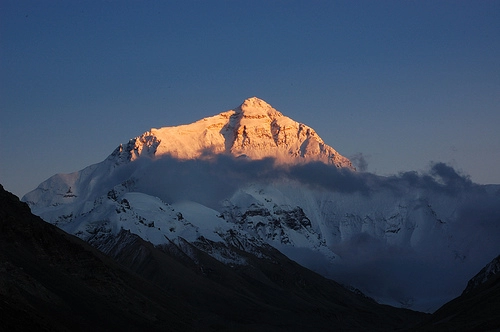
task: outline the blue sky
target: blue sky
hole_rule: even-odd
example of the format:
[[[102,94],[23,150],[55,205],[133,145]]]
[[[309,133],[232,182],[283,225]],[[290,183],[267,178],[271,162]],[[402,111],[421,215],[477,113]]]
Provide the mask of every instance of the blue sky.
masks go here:
[[[427,170],[431,161],[448,163],[480,183],[500,183],[500,1],[124,1],[4,1],[0,2],[0,182],[7,190],[21,196],[55,173],[73,172],[103,160],[119,145],[151,128],[184,124],[236,107],[246,98],[256,96],[265,100],[286,115],[315,129],[325,142],[347,157],[361,155],[368,161],[368,172],[385,175],[411,170]]]

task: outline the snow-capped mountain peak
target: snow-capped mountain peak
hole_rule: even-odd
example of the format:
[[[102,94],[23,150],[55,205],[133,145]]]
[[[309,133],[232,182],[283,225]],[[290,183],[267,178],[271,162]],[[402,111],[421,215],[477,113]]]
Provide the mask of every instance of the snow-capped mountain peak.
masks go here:
[[[240,106],[214,116],[204,118],[191,124],[153,129],[131,140],[125,147],[121,145],[114,153],[115,157],[122,159],[134,160],[141,156],[158,157],[166,155],[179,159],[196,159],[209,154],[226,154],[238,157],[245,157],[255,160],[270,157],[275,159],[277,163],[292,164],[310,161],[319,161],[339,167],[345,167],[353,169],[351,162],[323,141],[312,128],[288,118],[261,99],[254,97],[246,99]]]
[[[239,107],[234,110],[237,113],[241,113],[245,117],[250,118],[254,116],[258,118],[267,116],[271,117],[284,116],[280,112],[275,109],[269,104],[263,100],[256,97],[252,97],[245,100]]]
[[[192,245],[223,263],[236,266],[249,263],[241,251],[259,258],[266,258],[265,246],[273,247],[300,264],[330,278],[348,284],[385,303],[428,311],[459,294],[471,271],[477,271],[485,256],[498,253],[500,198],[498,186],[463,185],[465,180],[448,183],[435,178],[447,176],[461,177],[445,166],[433,169],[434,176],[405,173],[399,176],[383,177],[372,174],[350,172],[351,162],[325,143],[313,129],[286,116],[261,99],[254,97],[246,100],[238,107],[186,125],[152,129],[120,146],[104,161],[70,174],[56,174],[22,198],[31,208],[33,213],[105,251],[108,237],[118,239],[122,231],[130,232],[157,246],[174,244],[189,257]]]

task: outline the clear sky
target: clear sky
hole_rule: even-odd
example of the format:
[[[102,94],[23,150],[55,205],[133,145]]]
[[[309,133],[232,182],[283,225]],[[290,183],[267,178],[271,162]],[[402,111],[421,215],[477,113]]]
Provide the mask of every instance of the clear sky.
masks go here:
[[[426,170],[431,162],[446,162],[471,177],[476,183],[500,183],[500,1],[239,1],[38,1],[2,0],[0,6],[0,184],[20,197],[55,173],[73,172],[103,160],[120,144],[152,128],[189,123],[238,106],[246,98],[256,96],[265,100],[284,114],[315,129],[325,142],[347,157],[362,156],[368,163],[367,171],[383,176],[409,170]]]

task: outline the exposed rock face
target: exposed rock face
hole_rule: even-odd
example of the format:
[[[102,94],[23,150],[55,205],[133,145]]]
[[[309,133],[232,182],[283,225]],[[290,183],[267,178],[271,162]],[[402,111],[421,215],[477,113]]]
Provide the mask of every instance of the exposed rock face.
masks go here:
[[[496,277],[500,272],[500,254],[488,264],[476,275],[469,281],[466,288],[463,293],[464,294],[469,293],[483,284]]]
[[[230,154],[237,157],[242,156],[254,159],[260,159],[268,157],[275,158],[278,163],[297,163],[309,161],[319,161],[339,167],[353,168],[351,162],[325,143],[312,128],[288,118],[261,99],[253,97],[246,100],[238,107],[211,117],[205,118],[191,124],[157,129],[152,129],[140,136],[131,140],[125,147],[121,146],[115,151],[114,155],[122,158],[133,160],[142,155],[153,157],[167,154],[180,159],[193,159],[202,157],[207,154]]]
[[[436,164],[430,173],[421,175],[411,172],[389,177],[351,171],[350,162],[324,143],[311,128],[287,118],[262,100],[250,98],[237,108],[189,125],[151,130],[116,149],[106,160],[70,174],[56,174],[23,197],[33,212],[49,222],[106,252],[106,239],[127,231],[157,246],[173,243],[189,251],[193,246],[227,266],[248,266],[247,257],[229,249],[233,247],[260,258],[266,255],[257,248],[270,245],[295,261],[327,277],[355,287],[383,303],[430,312],[462,291],[464,283],[491,257],[500,251],[499,237],[500,195],[498,185],[484,186],[476,185],[444,164]]]
[[[227,235],[228,243],[215,242],[203,237],[191,243],[184,239],[155,246],[129,231],[121,230],[117,235],[107,234],[100,238],[94,237],[88,242],[108,255],[102,254],[84,242],[31,215],[28,206],[0,186],[0,311],[2,315],[0,331],[145,331],[254,331],[361,330],[365,331],[398,330],[412,326],[427,316],[421,313],[379,305],[372,300],[351,292],[340,285],[302,267],[267,245],[256,246],[250,242],[239,241],[234,233]],[[223,255],[227,262],[239,257],[246,265],[219,262]],[[134,207],[124,201],[125,210]],[[217,252],[221,254],[217,259],[211,257]],[[229,245],[229,237],[235,240]]]

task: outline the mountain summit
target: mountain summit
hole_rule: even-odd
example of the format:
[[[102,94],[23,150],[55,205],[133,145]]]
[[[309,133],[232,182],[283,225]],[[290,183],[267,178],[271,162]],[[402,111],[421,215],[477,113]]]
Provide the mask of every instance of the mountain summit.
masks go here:
[[[278,164],[292,164],[313,161],[319,161],[341,167],[353,168],[350,160],[339,154],[336,150],[324,143],[312,128],[288,118],[261,99],[253,97],[246,100],[237,108],[203,119],[191,124],[153,129],[129,141],[125,149],[122,144],[114,153],[124,159],[133,160],[142,155],[154,156],[169,155],[178,159],[195,159],[207,154],[228,154],[238,157],[245,157],[256,160],[268,157],[275,158]]]
[[[22,197],[34,214],[66,231],[79,237],[105,253],[114,248],[127,248],[128,234],[133,234],[159,248],[170,248],[183,257],[190,257],[193,262],[201,262],[195,251],[200,251],[232,269],[257,275],[262,285],[270,282],[251,263],[256,260],[275,264],[268,250],[278,250],[294,261],[325,276],[358,289],[380,302],[430,312],[461,292],[468,279],[500,251],[499,237],[500,187],[475,185],[444,164],[436,164],[428,175],[410,172],[388,177],[353,172],[350,161],[325,144],[312,128],[294,121],[258,98],[249,98],[238,107],[191,124],[150,130],[120,146],[104,161],[69,174],[56,174]],[[213,268],[200,265],[195,270],[210,274]],[[140,251],[130,251],[135,255],[142,255]],[[306,290],[310,287],[300,281]]]

